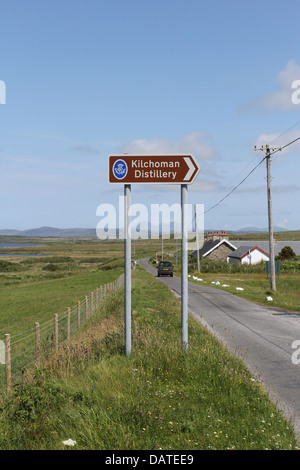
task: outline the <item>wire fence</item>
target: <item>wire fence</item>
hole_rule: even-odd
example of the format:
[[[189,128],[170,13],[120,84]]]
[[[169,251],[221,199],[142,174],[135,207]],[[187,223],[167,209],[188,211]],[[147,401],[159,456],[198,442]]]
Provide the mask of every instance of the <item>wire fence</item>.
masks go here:
[[[0,341],[0,390],[9,392],[14,384],[18,381],[26,369],[32,367],[39,367],[42,359],[53,352],[57,352],[59,348],[60,344],[68,340],[77,332],[80,327],[98,307],[103,299],[110,293],[118,289],[124,282],[124,273],[118,279],[110,283],[98,287],[74,306],[69,308],[61,314],[54,314],[53,318],[41,324],[36,321],[33,328],[13,336],[6,334],[4,337],[4,341]]]

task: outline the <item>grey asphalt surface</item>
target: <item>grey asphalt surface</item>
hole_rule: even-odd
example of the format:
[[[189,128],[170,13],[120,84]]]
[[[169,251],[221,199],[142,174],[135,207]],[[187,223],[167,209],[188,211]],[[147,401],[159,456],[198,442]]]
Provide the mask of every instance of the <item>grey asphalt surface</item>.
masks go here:
[[[293,425],[300,440],[300,365],[292,363],[292,354],[297,352],[300,346],[293,350],[292,343],[296,340],[300,340],[300,315],[295,313],[256,304],[222,290],[195,283],[189,282],[188,299],[189,313],[206,327],[228,348],[231,353],[240,357],[256,378],[262,381],[270,397],[285,414]],[[164,282],[176,295],[180,297],[181,287],[180,277],[157,277],[158,281]],[[148,260],[142,259],[137,261],[141,267],[156,276],[156,268],[149,265]]]

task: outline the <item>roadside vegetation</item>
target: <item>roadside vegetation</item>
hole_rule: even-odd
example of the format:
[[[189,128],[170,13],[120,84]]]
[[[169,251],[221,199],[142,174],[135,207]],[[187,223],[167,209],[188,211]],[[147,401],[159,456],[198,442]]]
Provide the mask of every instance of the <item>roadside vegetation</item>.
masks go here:
[[[191,318],[189,325],[189,348],[186,353],[181,351],[180,318],[180,305],[165,285],[139,268],[133,274],[132,307],[132,354],[127,358],[123,352],[123,289],[110,295],[88,322],[76,339],[66,344],[39,369],[27,374],[9,397],[0,401],[0,449],[50,450],[68,448],[62,442],[71,439],[74,445],[71,449],[128,450],[257,449],[297,449],[297,443],[292,427],[269,400],[262,382],[254,379],[240,360],[231,356],[210,333]]]
[[[281,270],[278,277],[276,273],[276,290],[275,292],[270,289],[270,277],[265,272],[265,268],[264,263],[252,266],[237,264],[229,264],[221,261],[215,262],[207,260],[202,260],[199,273],[197,267],[197,262],[194,258],[189,265],[189,281],[199,284],[225,290],[233,294],[238,295],[249,300],[260,304],[274,307],[278,309],[282,309],[291,311],[300,312],[300,292],[299,288],[300,276],[300,263],[293,260],[281,262]],[[176,275],[180,275],[180,266],[178,265],[176,269]]]

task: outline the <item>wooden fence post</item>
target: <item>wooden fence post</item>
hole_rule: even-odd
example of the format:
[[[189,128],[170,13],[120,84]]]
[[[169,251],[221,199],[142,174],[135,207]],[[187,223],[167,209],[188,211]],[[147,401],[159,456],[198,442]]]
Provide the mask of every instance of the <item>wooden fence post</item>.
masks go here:
[[[80,328],[80,301],[78,301],[77,304],[77,327]]]
[[[36,322],[35,325],[35,356],[36,366],[37,368],[40,367],[40,335],[39,326],[39,322]]]
[[[88,316],[88,298],[89,297],[85,296],[85,315],[87,319]]]
[[[58,314],[54,314],[54,348],[55,352],[58,352]]]
[[[4,336],[5,340],[5,366],[6,386],[6,391],[8,394],[11,390],[11,364],[10,345],[10,336],[9,334],[5,334]]]
[[[67,314],[67,340],[70,340],[70,331],[71,317],[70,319],[71,315],[71,309],[72,308],[68,307]]]
[[[94,299],[93,292],[91,292],[91,314],[93,312],[94,308]]]

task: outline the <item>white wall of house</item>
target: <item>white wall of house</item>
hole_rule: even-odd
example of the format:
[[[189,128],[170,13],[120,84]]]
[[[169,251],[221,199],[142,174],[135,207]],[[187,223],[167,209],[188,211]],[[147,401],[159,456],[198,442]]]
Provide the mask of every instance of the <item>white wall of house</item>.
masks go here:
[[[241,259],[241,263],[244,264],[257,264],[263,261],[267,261],[269,260],[269,256],[267,256],[259,250],[255,249]]]

